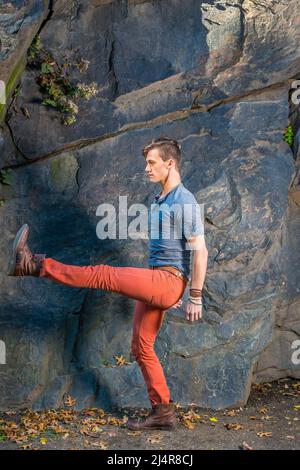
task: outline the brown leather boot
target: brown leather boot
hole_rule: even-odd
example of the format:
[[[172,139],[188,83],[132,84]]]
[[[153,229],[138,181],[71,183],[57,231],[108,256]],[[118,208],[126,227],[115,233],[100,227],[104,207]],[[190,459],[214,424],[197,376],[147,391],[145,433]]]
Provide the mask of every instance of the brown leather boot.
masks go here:
[[[18,231],[14,240],[12,254],[10,260],[9,270],[8,275],[11,276],[39,276],[42,260],[46,258],[46,254],[33,254],[27,245],[27,241],[29,233],[29,226],[25,223]]]
[[[177,425],[177,420],[174,409],[174,405],[171,403],[167,404],[162,404],[152,405],[152,411],[150,415],[145,419],[140,421],[138,420],[129,419],[127,422],[127,427],[131,430],[144,430],[148,429],[150,430],[154,429],[167,430],[174,430]]]

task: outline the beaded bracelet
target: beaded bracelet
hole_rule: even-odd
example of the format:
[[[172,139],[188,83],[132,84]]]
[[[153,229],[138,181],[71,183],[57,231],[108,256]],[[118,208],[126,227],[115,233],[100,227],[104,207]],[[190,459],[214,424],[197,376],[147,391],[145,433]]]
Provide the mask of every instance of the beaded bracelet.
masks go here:
[[[202,297],[198,296],[199,297],[195,297],[191,295],[189,295],[189,299],[190,298],[195,301],[198,301],[202,300]]]

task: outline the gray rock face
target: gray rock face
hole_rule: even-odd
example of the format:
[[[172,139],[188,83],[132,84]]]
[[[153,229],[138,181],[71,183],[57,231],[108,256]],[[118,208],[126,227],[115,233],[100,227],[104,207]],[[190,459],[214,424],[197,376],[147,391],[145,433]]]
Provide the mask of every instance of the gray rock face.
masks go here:
[[[42,45],[58,59],[63,52],[71,62],[83,58],[91,62],[88,70],[75,78],[84,82],[96,81],[100,92],[89,101],[80,101],[80,115],[73,126],[61,126],[59,111],[40,105],[44,97],[35,80],[37,71],[29,67],[24,71],[20,94],[11,105],[0,138],[2,168],[13,168],[13,185],[1,187],[2,207],[1,268],[0,337],[6,344],[6,364],[0,364],[1,385],[0,406],[61,407],[65,392],[76,398],[78,409],[88,406],[148,406],[149,402],[141,373],[130,352],[134,300],[104,291],[71,288],[45,279],[6,277],[7,254],[16,230],[25,221],[31,226],[30,243],[33,249],[68,264],[107,264],[117,266],[147,267],[147,240],[99,240],[96,235],[97,207],[104,202],[118,206],[120,196],[128,196],[128,207],[134,203],[150,204],[158,189],[145,180],[141,149],[146,142],[162,134],[177,138],[183,147],[182,182],[204,206],[206,243],[209,251],[208,268],[204,286],[203,320],[194,324],[185,321],[183,310],[169,309],[156,342],[156,350],[164,368],[173,399],[185,405],[191,403],[214,409],[246,404],[252,383],[287,376],[300,378],[300,366],[292,358],[294,341],[299,341],[300,328],[298,251],[299,229],[299,118],[288,100],[291,81],[300,70],[299,30],[296,23],[297,1],[288,2],[214,1],[207,3],[198,0],[158,2],[142,1],[94,1],[90,2],[52,2],[53,13],[41,30]],[[296,133],[293,151],[281,138],[290,118]],[[114,356],[122,356],[129,362],[126,366],[113,367]],[[28,109],[29,118],[19,111]]]
[[[11,2],[0,2],[0,59],[1,63],[0,76],[0,80],[5,83],[6,89],[6,97],[8,102],[12,92],[18,83],[23,72],[26,61],[26,52],[39,28],[49,13],[48,7],[52,4],[47,0],[40,1],[38,0],[28,0],[22,1],[16,0]],[[0,104],[0,123],[2,119],[5,109],[2,111],[2,101]]]

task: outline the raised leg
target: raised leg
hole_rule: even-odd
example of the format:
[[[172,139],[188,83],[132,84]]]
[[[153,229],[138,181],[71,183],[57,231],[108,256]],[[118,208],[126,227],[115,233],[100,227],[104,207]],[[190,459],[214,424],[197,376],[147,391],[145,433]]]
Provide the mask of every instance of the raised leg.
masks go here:
[[[157,307],[163,309],[167,309],[174,305],[183,294],[185,287],[184,281],[169,272],[161,270],[154,270],[147,268],[125,267],[115,267],[103,264],[92,266],[74,266],[61,263],[51,258],[47,258],[42,261],[42,266],[40,272],[40,277],[46,277],[58,282],[72,287],[101,289],[120,293],[134,299]]]

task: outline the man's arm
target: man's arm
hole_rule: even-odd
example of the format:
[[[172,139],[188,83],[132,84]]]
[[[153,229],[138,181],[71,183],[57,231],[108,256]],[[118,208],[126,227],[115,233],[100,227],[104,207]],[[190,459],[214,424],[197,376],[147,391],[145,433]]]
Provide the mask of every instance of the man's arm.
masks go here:
[[[208,257],[208,251],[206,246],[205,241],[204,235],[201,235],[194,237],[187,240],[189,244],[193,249],[191,251],[192,261],[191,280],[191,284],[190,288],[200,289],[202,290],[206,274]]]
[[[189,245],[191,250],[192,260],[191,283],[189,288],[200,289],[202,290],[207,270],[208,252],[205,242],[204,235],[200,235],[195,237],[186,239]],[[202,305],[197,305],[189,301],[188,302],[186,308],[185,315],[187,320],[192,321],[198,320],[202,315]],[[202,296],[201,299],[202,302]]]

